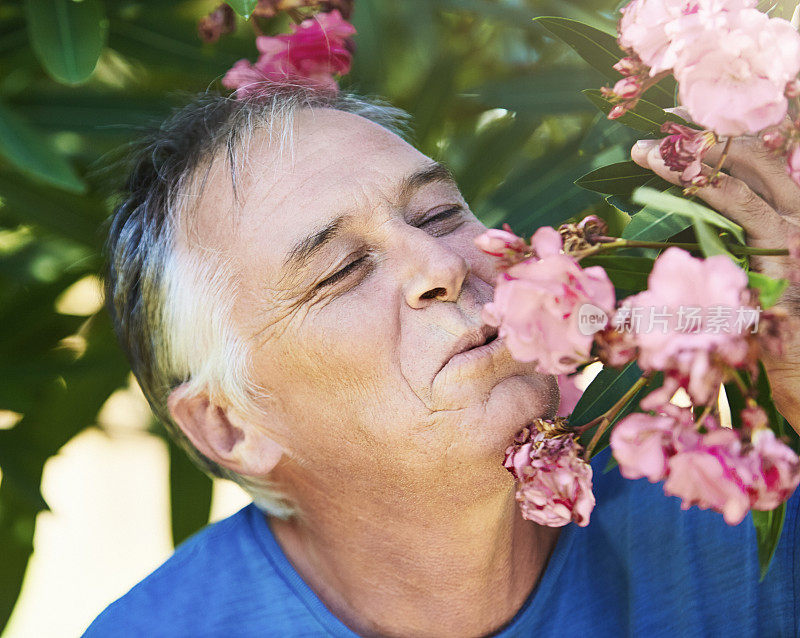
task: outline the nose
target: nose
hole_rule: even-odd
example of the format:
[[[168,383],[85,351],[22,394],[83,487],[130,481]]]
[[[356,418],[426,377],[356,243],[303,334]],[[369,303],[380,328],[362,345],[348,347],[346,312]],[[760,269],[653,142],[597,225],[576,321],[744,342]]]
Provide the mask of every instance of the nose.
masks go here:
[[[406,301],[409,306],[416,309],[425,307],[437,300],[454,302],[458,299],[465,279],[470,270],[469,264],[465,258],[442,241],[423,232],[422,238],[418,235],[406,245],[405,260],[409,265],[409,275],[406,279],[405,292]]]

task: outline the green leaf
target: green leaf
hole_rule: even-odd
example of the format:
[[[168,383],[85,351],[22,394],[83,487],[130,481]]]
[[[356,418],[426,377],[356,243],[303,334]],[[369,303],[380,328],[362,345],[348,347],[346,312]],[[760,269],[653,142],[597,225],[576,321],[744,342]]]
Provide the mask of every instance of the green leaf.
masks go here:
[[[169,437],[165,437],[169,451],[169,470],[172,535],[174,547],[208,523],[209,519],[212,495],[212,480],[193,464],[184,451],[177,446]]]
[[[25,7],[30,40],[37,57],[49,75],[58,81],[68,84],[76,84],[85,81],[94,71],[105,42],[107,27],[101,0],[26,0]]]
[[[19,502],[5,477],[0,489],[0,544],[3,548],[3,559],[0,563],[0,630],[5,627],[13,609],[20,591],[29,558],[33,550],[33,538],[37,511],[31,508],[25,503]]]
[[[57,153],[44,138],[13,111],[0,102],[0,155],[16,168],[35,179],[77,193],[83,193],[87,188],[67,160]],[[0,198],[4,193],[0,192]]]
[[[599,168],[584,175],[575,181],[576,185],[591,191],[611,195],[617,195],[630,194],[638,187],[646,184],[653,179],[654,175],[650,169],[642,167],[632,161],[624,161]]]
[[[492,211],[492,216],[481,216],[487,225],[496,226],[506,220],[518,234],[527,234],[544,225],[557,225],[583,210],[597,199],[597,195],[588,191],[574,187],[574,180],[593,167],[594,157],[576,157],[578,142],[574,142],[555,149],[540,158],[527,162],[520,162],[517,168],[513,170],[504,183],[492,193],[484,205]]]
[[[725,255],[734,258],[732,254],[728,251],[717,232],[706,222],[697,219],[693,223],[694,230],[702,252],[706,258],[718,255]]]
[[[487,106],[499,107],[518,112],[527,116],[554,115],[589,111],[580,95],[582,88],[593,83],[592,75],[583,69],[565,68],[555,68],[531,73],[521,74],[508,78],[490,80],[465,91],[465,95],[473,97]]]
[[[752,519],[756,532],[759,564],[760,568],[760,582],[764,579],[767,573],[781,536],[786,512],[786,504],[782,503],[778,507],[770,511],[752,510]]]
[[[670,121],[686,126],[692,126],[682,118],[666,111],[658,105],[645,100],[639,100],[636,106],[614,121],[639,131],[655,136],[662,136],[661,127],[665,122]],[[586,89],[581,92],[607,117],[615,105],[603,96],[599,90],[593,89]]]
[[[539,118],[514,117],[509,115],[489,124],[477,136],[471,136],[463,166],[456,173],[456,180],[459,185],[464,199],[472,204],[498,185],[521,159],[520,153],[541,122]]]
[[[226,0],[226,3],[238,14],[245,18],[249,18],[258,3],[258,0]]]
[[[541,16],[533,20],[568,45],[582,58],[594,68],[601,72],[607,79],[615,81],[621,78],[621,74],[612,68],[620,59],[626,55],[619,46],[615,36],[575,20],[561,17]]]
[[[646,205],[666,213],[673,213],[684,216],[694,222],[698,220],[730,232],[741,244],[745,243],[744,229],[715,211],[700,204],[672,194],[668,192],[663,193],[649,188],[640,188],[635,191],[633,198],[635,202]]]
[[[765,309],[772,307],[777,303],[789,283],[787,279],[776,279],[755,271],[748,271],[749,287],[759,289],[760,306]]]
[[[583,425],[607,412],[641,377],[642,372],[635,362],[631,362],[621,369],[605,368],[601,371],[585,391],[569,418],[569,425],[574,427]],[[610,426],[600,438],[593,451],[593,457],[608,446],[613,425],[635,409],[641,399],[653,386],[662,383],[663,375],[659,373],[629,399],[612,420]],[[594,436],[598,426],[594,426],[579,436],[580,445],[586,446]]]
[[[646,206],[632,216],[631,222],[627,225],[622,234],[623,238],[634,240],[651,241],[661,241],[676,235],[690,226],[691,222],[683,216],[672,212],[667,213],[650,206]],[[681,189],[672,185],[666,192],[670,193],[680,193]]]
[[[585,258],[581,260],[581,266],[585,267],[597,265],[603,267],[615,287],[628,291],[640,291],[646,289],[648,278],[653,266],[654,260],[648,257],[621,255],[604,255],[603,254]]]
[[[641,376],[642,372],[633,361],[620,370],[606,366],[595,378],[582,395],[569,418],[569,424],[573,427],[584,425],[602,414],[613,406]]]

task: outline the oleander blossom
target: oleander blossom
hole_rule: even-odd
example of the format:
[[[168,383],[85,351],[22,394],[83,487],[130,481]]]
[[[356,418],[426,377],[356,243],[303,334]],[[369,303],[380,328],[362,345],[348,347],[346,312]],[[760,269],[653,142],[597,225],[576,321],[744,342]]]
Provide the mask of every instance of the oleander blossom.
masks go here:
[[[334,75],[343,75],[349,72],[352,58],[352,45],[350,37],[356,33],[354,27],[342,17],[337,9],[327,13],[321,13],[296,25],[292,25],[292,33],[275,36],[259,36],[255,41],[260,54],[256,64],[251,64],[247,59],[239,60],[221,81],[224,86],[236,90],[237,97],[242,98],[258,93],[264,81],[305,85],[316,90],[335,93],[339,89]]]
[[[664,404],[657,415],[633,414],[622,419],[612,431],[610,445],[623,477],[634,479],[645,477],[652,482],[664,480],[664,493],[681,498],[682,510],[695,506],[720,512],[729,525],[738,525],[750,509],[771,510],[789,498],[800,482],[800,458],[768,428],[767,416],[759,406],[749,406],[742,411],[741,418],[744,427],[740,430],[722,427],[714,417],[706,416],[698,428],[690,409]]]
[[[663,480],[668,475],[668,460],[674,453],[673,439],[676,417],[691,420],[691,412],[677,409],[671,415],[665,414],[652,415],[641,413],[634,413],[622,419],[612,430],[610,444],[614,457],[618,463],[620,472],[625,478],[632,479],[646,478],[653,483]]]
[[[557,380],[560,396],[559,406],[557,412],[557,417],[568,417],[574,410],[583,393],[583,392],[576,384],[572,376],[566,375],[558,375]]]
[[[792,180],[800,186],[800,144],[796,144],[786,155],[787,167],[787,172]]]
[[[593,340],[593,334],[583,334],[579,328],[579,309],[588,303],[610,315],[615,305],[614,288],[604,269],[598,266],[582,269],[574,258],[562,253],[562,239],[557,230],[542,226],[531,238],[532,257],[512,266],[498,276],[493,301],[485,305],[481,317],[486,324],[499,327],[499,336],[503,338],[513,357],[520,361],[537,362],[537,371],[552,374],[568,374],[575,371],[577,366],[588,358]]]
[[[668,135],[661,141],[659,149],[661,156],[667,166],[672,170],[681,172],[681,180],[684,185],[690,185],[702,179],[703,159],[709,149],[713,147],[716,142],[716,135],[710,131],[700,131],[672,122],[666,122],[661,128],[662,132]]]
[[[674,34],[679,28],[680,21],[688,16],[694,16],[705,22],[713,22],[714,18],[725,12],[737,11],[756,6],[756,0],[634,0],[622,9],[622,15],[618,27],[618,40],[621,48],[635,52],[644,64],[650,67],[650,74],[654,75],[673,68],[677,60],[677,51],[674,45]]]
[[[518,236],[512,232],[509,225],[505,223],[502,229],[489,229],[474,239],[474,243],[481,251],[498,258],[500,267],[506,268],[525,259],[529,249],[524,239]]]
[[[788,103],[785,94],[787,84],[795,79],[800,69],[800,35],[787,21],[777,18],[770,18],[754,8],[726,13],[725,20],[709,28],[698,27],[699,35],[692,35],[688,24],[676,36],[676,42],[685,41],[680,48],[675,74],[679,87],[679,98],[694,122],[723,136],[754,135],[763,129],[781,122],[787,113]]]
[[[505,467],[510,471],[517,481],[516,499],[520,506],[523,518],[545,526],[560,527],[574,521],[579,526],[587,526],[596,501],[592,492],[592,467],[580,457],[581,448],[571,433],[559,433],[559,420],[555,421],[538,421],[531,427],[523,429],[517,436],[514,442],[506,451]]]
[[[627,332],[626,347],[634,346],[638,353],[638,364],[644,370],[660,370],[667,373],[663,388],[647,396],[642,405],[646,410],[665,403],[679,387],[683,387],[697,404],[706,404],[714,396],[724,376],[725,366],[739,368],[752,364],[754,343],[751,332],[756,325],[758,309],[750,306],[747,275],[726,256],[720,255],[704,259],[694,258],[687,251],[671,246],[655,262],[645,291],[625,299],[612,320],[614,326]]]

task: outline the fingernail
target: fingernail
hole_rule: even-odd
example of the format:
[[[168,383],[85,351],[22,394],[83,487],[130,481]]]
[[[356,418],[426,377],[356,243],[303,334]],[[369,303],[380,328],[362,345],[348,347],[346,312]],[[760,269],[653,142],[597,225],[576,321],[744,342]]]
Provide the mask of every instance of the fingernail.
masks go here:
[[[658,143],[658,140],[646,139],[636,141],[636,147],[643,150],[646,150],[651,148]]]

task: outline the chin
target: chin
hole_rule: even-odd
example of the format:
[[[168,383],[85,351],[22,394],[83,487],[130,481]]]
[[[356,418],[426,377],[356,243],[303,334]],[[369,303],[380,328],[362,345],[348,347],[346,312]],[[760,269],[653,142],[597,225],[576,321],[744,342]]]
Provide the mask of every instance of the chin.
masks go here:
[[[503,453],[518,431],[537,418],[551,418],[555,416],[559,402],[559,392],[555,376],[532,373],[527,375],[519,375],[507,378],[498,383],[492,388],[486,401],[479,427],[474,429],[472,435],[476,437],[484,453],[497,455]]]

